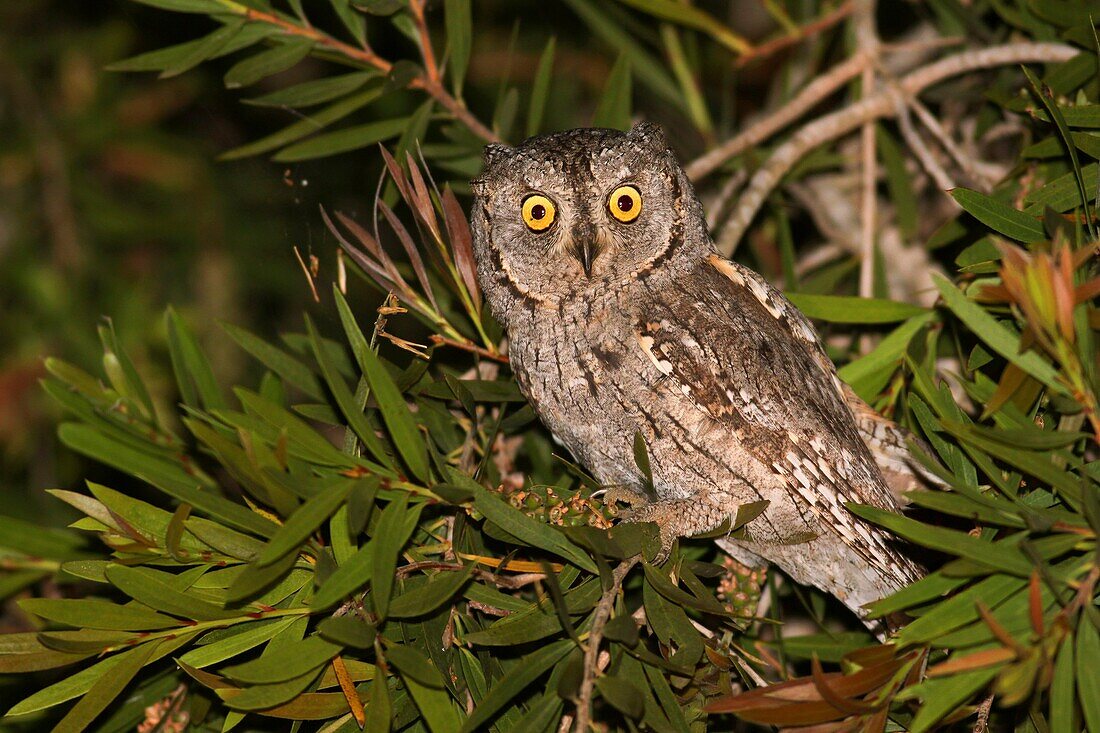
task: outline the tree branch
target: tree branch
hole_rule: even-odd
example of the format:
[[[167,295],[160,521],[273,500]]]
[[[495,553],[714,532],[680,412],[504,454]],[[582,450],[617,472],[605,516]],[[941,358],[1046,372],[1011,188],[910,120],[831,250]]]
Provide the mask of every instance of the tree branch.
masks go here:
[[[640,560],[640,555],[623,561],[613,570],[611,586],[603,593],[595,612],[585,651],[583,678],[579,689],[575,722],[573,729],[574,733],[588,733],[589,724],[591,719],[591,703],[596,676],[599,651],[605,628],[624,579],[629,572]]]
[[[895,114],[894,91],[887,89],[842,109],[808,123],[775,150],[766,163],[754,174],[731,216],[717,237],[718,249],[726,256],[732,254],[763,202],[794,164],[816,147],[850,133],[868,120],[891,117]],[[1070,46],[1056,43],[1013,43],[972,51],[963,52],[924,66],[906,75],[899,83],[900,91],[907,96],[915,96],[925,89],[947,79],[967,72],[1011,64],[1063,62],[1077,55],[1078,50]]]

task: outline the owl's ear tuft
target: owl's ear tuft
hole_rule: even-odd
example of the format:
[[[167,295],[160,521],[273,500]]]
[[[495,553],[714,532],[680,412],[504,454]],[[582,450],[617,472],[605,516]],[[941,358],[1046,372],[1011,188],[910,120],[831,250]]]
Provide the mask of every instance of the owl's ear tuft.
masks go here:
[[[485,170],[491,168],[494,164],[507,157],[515,150],[508,145],[497,143],[491,143],[485,146],[483,156]]]
[[[635,124],[628,133],[629,137],[633,138],[638,141],[651,148],[662,151],[666,149],[668,145],[665,135],[661,126],[656,123],[647,121],[643,121]]]

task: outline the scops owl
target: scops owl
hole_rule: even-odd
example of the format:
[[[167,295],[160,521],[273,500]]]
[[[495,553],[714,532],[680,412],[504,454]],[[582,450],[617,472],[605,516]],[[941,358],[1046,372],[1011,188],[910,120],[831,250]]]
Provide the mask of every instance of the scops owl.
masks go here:
[[[746,526],[751,540],[717,540],[729,552],[746,564],[775,563],[797,581],[830,592],[863,618],[863,606],[921,577],[921,571],[881,530],[856,518],[843,505],[852,501],[898,511],[892,489],[915,482],[899,427],[878,416],[839,380],[809,320],[757,273],[717,255],[699,201],[656,124],[641,123],[627,133],[601,129],[580,129],[533,138],[516,147],[489,145],[482,177],[474,182],[473,227],[478,275],[493,314],[507,330],[509,359],[520,387],[544,424],[605,486],[644,494],[649,485],[634,461],[634,435],[641,430],[649,452],[653,494],[632,505],[631,519],[658,523],[666,550],[674,539],[718,528],[743,505],[767,499],[767,509]]]

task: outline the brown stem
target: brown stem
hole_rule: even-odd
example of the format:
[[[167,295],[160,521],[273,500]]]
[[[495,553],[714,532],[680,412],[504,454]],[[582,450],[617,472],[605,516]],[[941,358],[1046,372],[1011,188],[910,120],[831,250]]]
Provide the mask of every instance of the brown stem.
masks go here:
[[[433,344],[448,346],[464,350],[501,363],[509,363],[508,357],[498,352],[488,350],[473,343],[468,341],[460,341],[441,336],[442,335],[434,334],[429,337]]]
[[[852,13],[854,5],[852,0],[848,0],[833,11],[791,33],[779,37],[755,47],[738,58],[733,66],[738,69],[756,61],[763,59],[835,25]]]
[[[453,97],[439,82],[439,72],[434,58],[421,7],[421,12],[417,27],[421,29],[421,41],[425,72],[413,78],[409,83],[410,88],[423,90],[432,97],[477,136],[488,142],[500,142],[499,136],[481,122],[460,102]],[[242,13],[247,20],[266,23],[281,28],[286,34],[308,39],[336,53],[374,68],[387,75],[394,65],[375,53],[366,43],[359,47],[346,43],[312,27],[303,26],[282,18],[275,14],[249,8]]]
[[[797,131],[791,138],[775,149],[766,163],[756,172],[743,192],[735,210],[717,237],[718,249],[727,257],[733,252],[763,202],[791,168],[815,147],[848,134],[869,120],[889,117],[896,113],[895,99],[898,90],[886,88],[853,104],[812,121]],[[1027,43],[1021,42],[962,52],[917,69],[901,79],[897,87],[904,96],[915,96],[925,89],[953,76],[976,70],[1012,64],[1040,62],[1063,62],[1077,55],[1077,49],[1062,43]]]
[[[591,717],[591,703],[597,671],[600,646],[605,628],[624,579],[629,572],[640,560],[640,555],[621,562],[612,572],[612,584],[603,594],[596,609],[586,644],[583,677],[578,694],[576,718],[573,729],[574,733],[587,733]]]
[[[440,76],[431,42],[431,38],[425,21],[424,6],[424,0],[412,0],[409,5],[410,10],[417,28],[420,41],[422,57],[424,62],[426,78],[436,83],[440,82]]]

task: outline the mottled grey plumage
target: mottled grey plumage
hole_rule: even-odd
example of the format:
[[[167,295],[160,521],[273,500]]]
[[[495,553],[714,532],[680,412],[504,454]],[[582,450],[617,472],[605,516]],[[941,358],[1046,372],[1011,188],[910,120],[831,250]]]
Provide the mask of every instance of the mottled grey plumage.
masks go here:
[[[510,360],[519,385],[546,426],[604,485],[643,492],[644,481],[632,455],[633,436],[639,429],[648,444],[655,494],[634,508],[632,519],[659,523],[664,541],[715,529],[746,503],[769,500],[768,510],[747,525],[751,540],[720,540],[721,545],[743,561],[772,560],[795,579],[830,592],[854,610],[921,577],[919,568],[899,552],[887,534],[853,516],[843,504],[852,501],[898,510],[890,485],[907,488],[915,482],[897,426],[878,416],[840,382],[809,321],[755,272],[717,256],[699,202],[656,125],[640,124],[628,133],[588,128],[534,138],[516,147],[488,146],[484,176],[474,183],[473,230],[479,277],[492,311],[508,331]],[[612,206],[632,207],[618,198],[624,184],[640,193],[641,213],[625,224]],[[888,483],[876,460],[891,472]],[[543,216],[525,222],[528,210]]]

